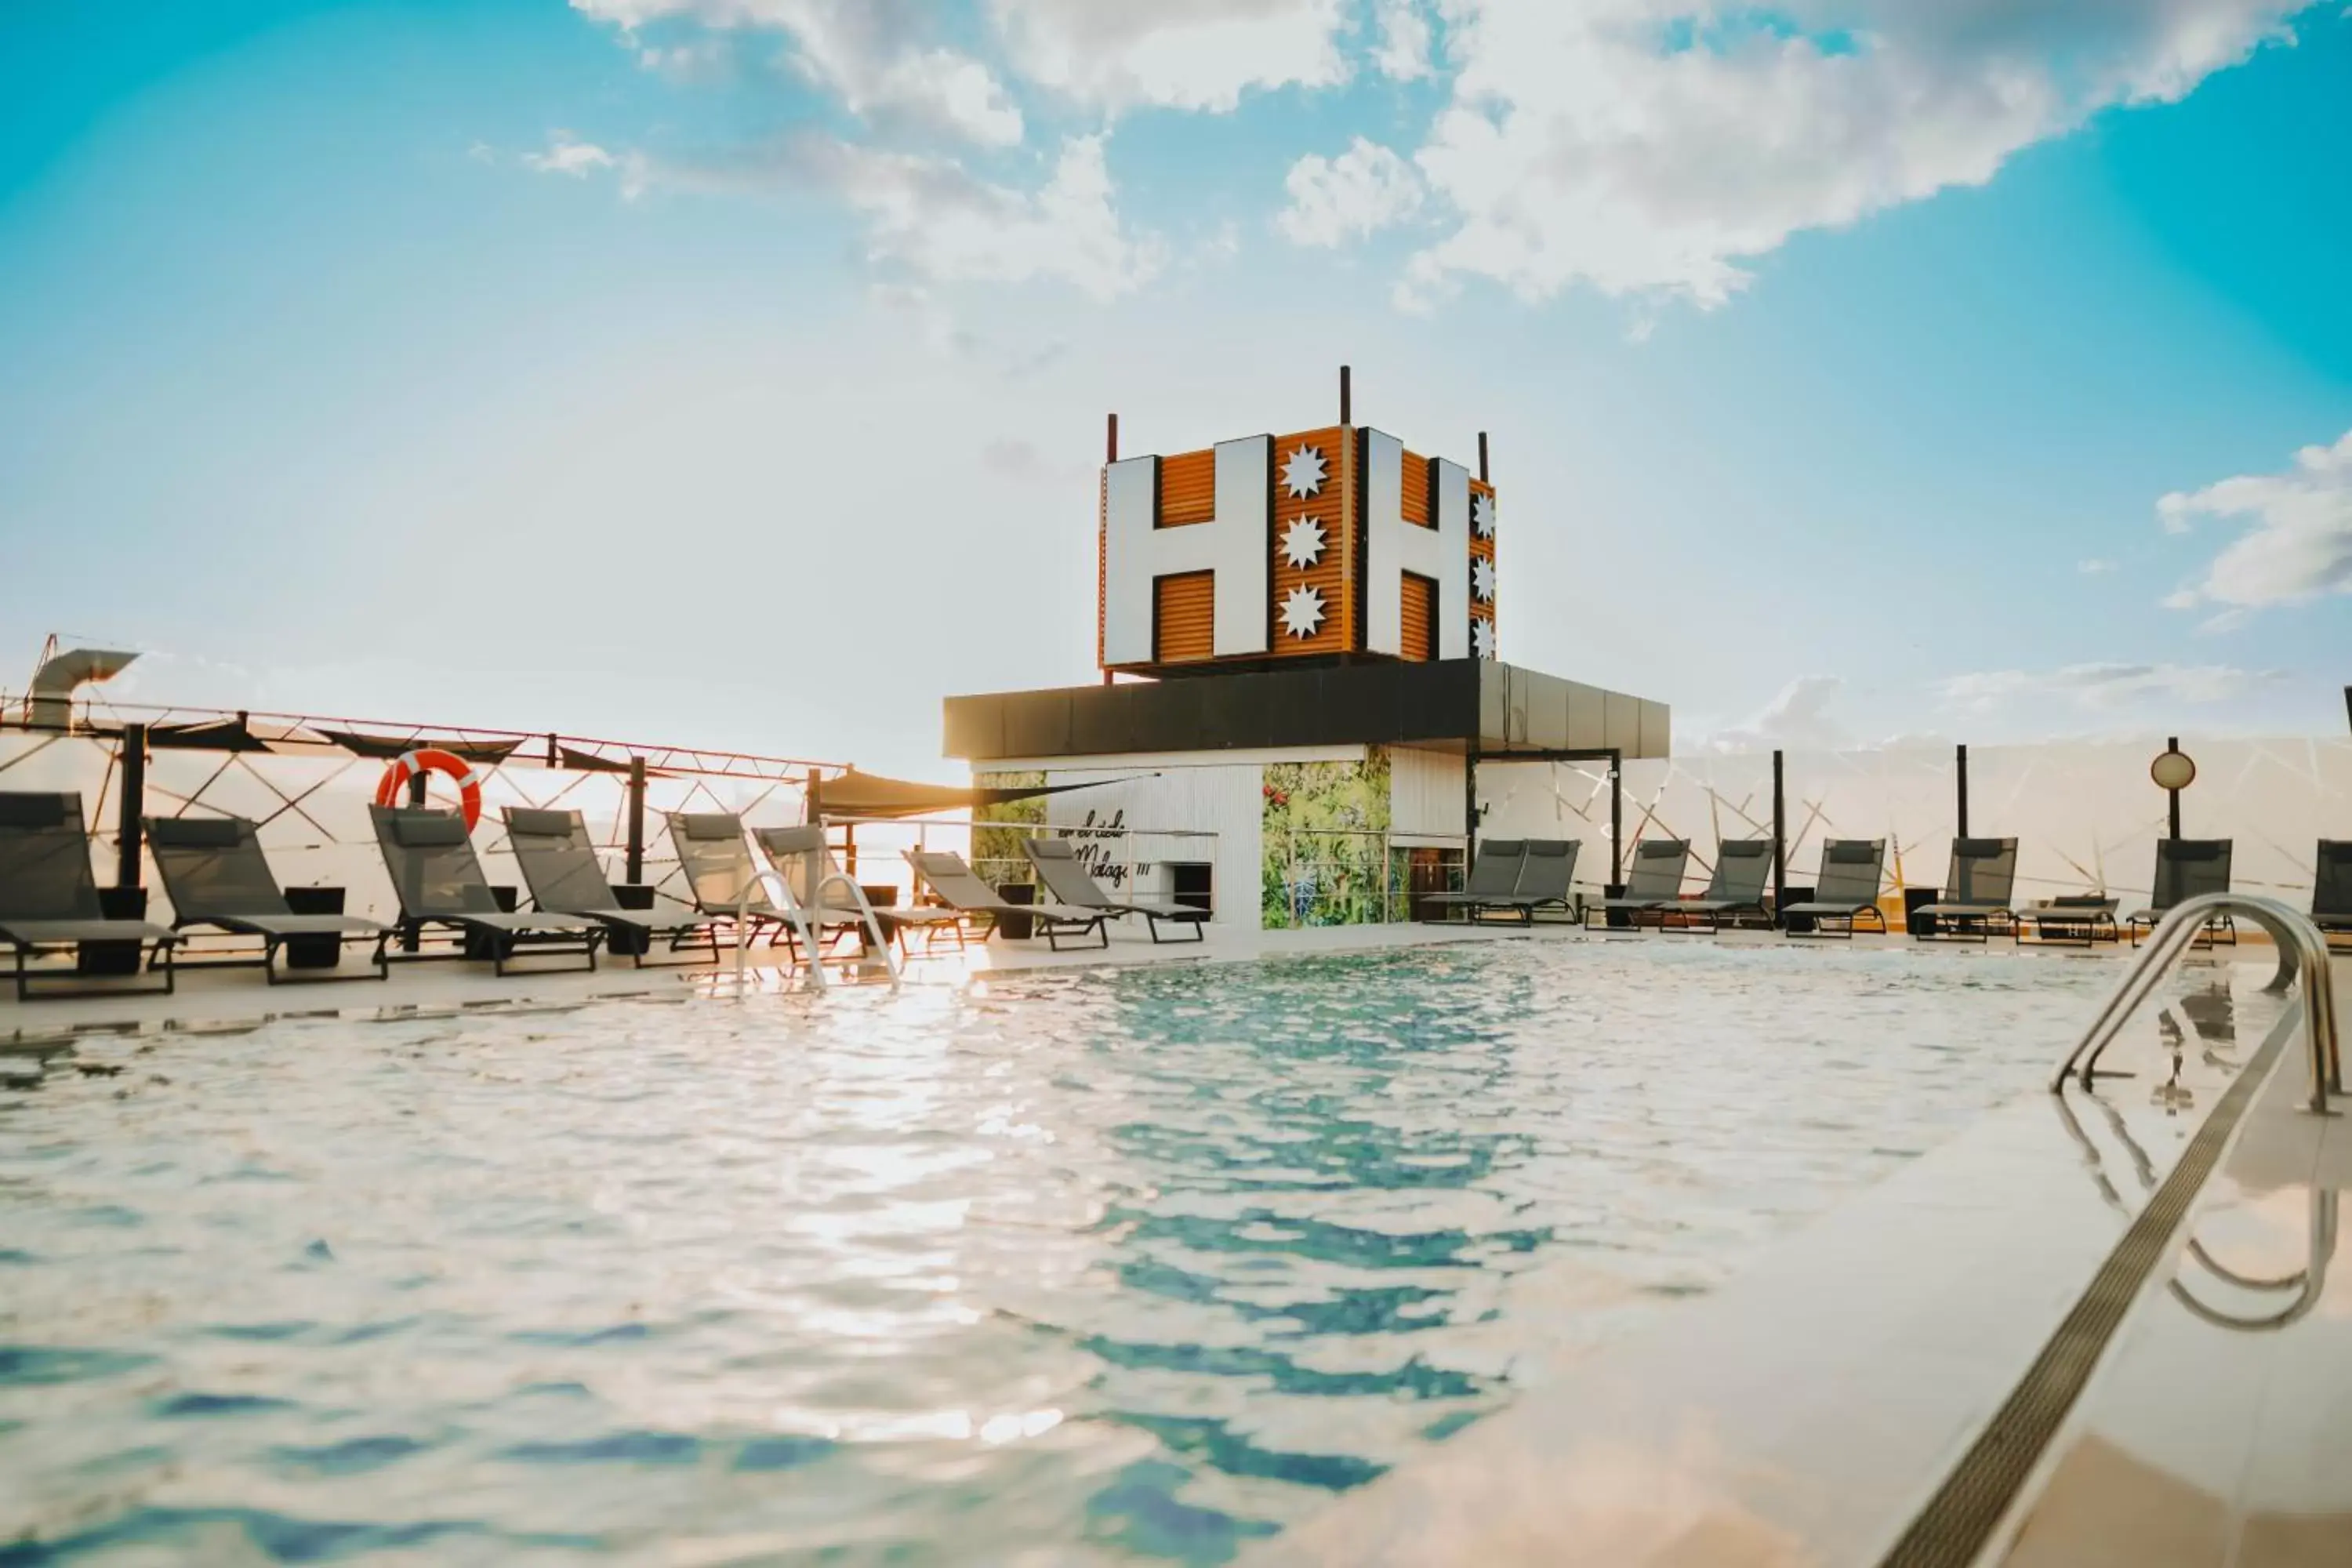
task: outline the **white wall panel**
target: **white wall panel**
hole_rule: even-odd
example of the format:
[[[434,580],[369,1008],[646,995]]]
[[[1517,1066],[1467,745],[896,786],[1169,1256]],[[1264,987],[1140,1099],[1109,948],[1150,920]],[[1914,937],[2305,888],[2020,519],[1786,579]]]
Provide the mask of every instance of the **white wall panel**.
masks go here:
[[[1102,787],[1046,797],[1047,824],[1059,828],[1118,824],[1134,832],[1131,853],[1144,864],[1138,875],[1142,892],[1160,892],[1158,861],[1208,859],[1213,864],[1215,924],[1256,930],[1260,924],[1263,799],[1263,767],[1255,763],[1222,762],[1210,765],[1165,765],[1140,778],[1125,767],[1048,770],[1048,784],[1105,782]],[[1171,836],[1178,829],[1214,834],[1211,839]]]

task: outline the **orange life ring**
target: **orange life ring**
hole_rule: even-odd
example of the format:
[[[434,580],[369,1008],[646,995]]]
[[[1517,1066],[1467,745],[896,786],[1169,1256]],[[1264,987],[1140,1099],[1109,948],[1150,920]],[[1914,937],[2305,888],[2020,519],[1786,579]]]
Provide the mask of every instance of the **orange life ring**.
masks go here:
[[[425,772],[441,773],[455,780],[459,792],[463,819],[469,834],[478,825],[482,810],[481,783],[468,763],[447,750],[427,747],[405,752],[390,765],[376,790],[375,804],[387,807],[405,805],[405,787],[412,777]]]

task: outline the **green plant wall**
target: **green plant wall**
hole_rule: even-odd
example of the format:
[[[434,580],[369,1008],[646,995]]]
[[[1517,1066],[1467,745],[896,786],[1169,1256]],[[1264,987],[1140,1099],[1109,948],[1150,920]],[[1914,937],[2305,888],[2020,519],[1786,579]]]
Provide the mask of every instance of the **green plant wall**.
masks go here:
[[[1397,876],[1386,842],[1391,826],[1391,770],[1387,751],[1374,747],[1361,763],[1271,763],[1264,769],[1263,806],[1262,924],[1267,929],[1371,923],[1389,919]]]
[[[999,822],[1014,825],[1004,827],[974,827],[971,863],[982,879],[993,885],[1034,882],[1034,871],[1022,847],[1022,839],[1036,835],[1045,822],[1046,798],[1035,797],[974,808],[975,822]],[[1039,771],[977,773],[972,783],[979,788],[1043,788],[1046,776]]]

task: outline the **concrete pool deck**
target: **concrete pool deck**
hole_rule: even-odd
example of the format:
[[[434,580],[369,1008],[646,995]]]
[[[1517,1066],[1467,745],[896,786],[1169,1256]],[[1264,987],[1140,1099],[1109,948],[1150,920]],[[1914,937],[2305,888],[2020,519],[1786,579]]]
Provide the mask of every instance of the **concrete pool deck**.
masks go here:
[[[2139,1075],[2058,1099],[2032,1085],[1953,1140],[1771,1248],[1722,1290],[1679,1305],[1650,1330],[1542,1371],[1514,1404],[1267,1544],[1265,1563],[1396,1563],[1861,1564],[1942,1561],[2011,1564],[2231,1564],[2252,1568],[2352,1563],[2352,1265],[2330,1273],[2338,1194],[2352,1183],[2352,1132],[2299,1110],[2303,1062],[2295,1043],[2265,1059],[2258,972],[2222,1017],[2179,1005],[2168,1042],[2148,1008],[2117,1046],[2112,1065]],[[728,994],[732,959],[719,967],[492,974],[485,964],[414,963],[383,983],[268,987],[251,968],[185,972],[178,994],[0,1004],[0,1082],[65,1056],[84,1031],[242,1029],[280,1015],[574,1005],[601,996]],[[2024,1486],[1972,1556],[1892,1556],[2234,1082],[2246,1079],[2255,1096]],[[1436,925],[1217,934],[1202,944],[1160,945],[1122,934],[1107,952],[998,942],[908,964],[909,985],[952,986],[993,974],[1345,952],[1460,942],[1781,944],[1769,932],[1702,938]],[[1857,950],[1903,949],[1940,963],[2116,963],[2132,950],[1917,944],[1899,936],[1859,939]],[[2270,950],[2252,943],[2191,957],[2215,979],[2232,960],[2268,967]],[[763,991],[794,984],[767,949],[751,951],[746,973]]]

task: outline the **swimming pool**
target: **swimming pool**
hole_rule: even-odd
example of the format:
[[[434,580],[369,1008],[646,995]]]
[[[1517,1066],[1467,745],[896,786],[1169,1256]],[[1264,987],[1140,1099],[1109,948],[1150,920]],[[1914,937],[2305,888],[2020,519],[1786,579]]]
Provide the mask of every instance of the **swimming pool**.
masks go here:
[[[244,1032],[97,1038],[40,1082],[0,1100],[0,1560],[551,1561],[1006,1563],[1221,1561],[1542,1380],[1545,1366],[1716,1286],[1759,1247],[2038,1082],[2117,971],[2053,955],[1647,942],[1489,942],[1331,958],[1058,971],[888,991],[628,1002],[373,1022],[289,1018]]]

